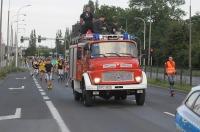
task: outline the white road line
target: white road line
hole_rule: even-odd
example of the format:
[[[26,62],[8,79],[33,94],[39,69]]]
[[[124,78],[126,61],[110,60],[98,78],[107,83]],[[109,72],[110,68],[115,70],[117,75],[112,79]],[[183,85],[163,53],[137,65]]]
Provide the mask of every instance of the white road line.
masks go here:
[[[41,86],[36,87],[39,89],[41,89]]]
[[[8,88],[11,90],[21,90],[25,88],[23,85],[22,87],[18,88]]]
[[[45,100],[49,100],[49,97],[47,96],[43,96],[44,101]]]
[[[17,108],[16,111],[15,115],[3,116],[0,117],[0,120],[5,120],[12,119],[16,119],[21,118],[21,108]]]
[[[175,115],[174,114],[167,112],[163,112],[166,114],[174,117]]]
[[[16,78],[17,80],[22,79],[26,79],[26,77],[22,78]]]
[[[57,122],[61,130],[61,132],[70,132],[69,128],[67,127],[59,113],[51,101],[46,101],[46,103],[48,107],[50,110],[50,111],[54,118]]]
[[[41,96],[42,94],[43,96],[47,94],[45,92],[41,92]]]
[[[41,92],[45,91],[43,89],[39,89],[40,93]]]

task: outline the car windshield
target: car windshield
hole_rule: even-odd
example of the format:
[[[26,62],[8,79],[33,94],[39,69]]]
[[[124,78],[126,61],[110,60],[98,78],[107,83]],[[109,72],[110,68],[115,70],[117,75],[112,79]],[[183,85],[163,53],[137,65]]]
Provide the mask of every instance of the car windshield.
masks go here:
[[[116,56],[125,56],[138,57],[138,53],[137,48],[135,44],[130,42],[102,42],[100,43],[96,43],[91,45],[91,58],[101,57]]]

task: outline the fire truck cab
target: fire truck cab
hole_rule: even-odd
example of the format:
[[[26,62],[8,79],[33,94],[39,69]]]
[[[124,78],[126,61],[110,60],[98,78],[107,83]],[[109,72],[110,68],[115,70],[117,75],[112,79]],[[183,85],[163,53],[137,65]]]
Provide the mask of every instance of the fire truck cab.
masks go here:
[[[117,35],[88,34],[72,38],[72,42],[69,48],[70,64],[70,84],[73,90],[74,98],[77,101],[81,99],[83,100],[85,106],[91,106],[95,96],[98,96],[102,98],[107,100],[113,97],[116,100],[126,100],[128,95],[135,95],[136,103],[138,105],[143,105],[145,101],[145,90],[147,87],[147,78],[145,72],[140,68],[139,59],[138,48],[137,43],[133,40],[133,36],[126,33]]]

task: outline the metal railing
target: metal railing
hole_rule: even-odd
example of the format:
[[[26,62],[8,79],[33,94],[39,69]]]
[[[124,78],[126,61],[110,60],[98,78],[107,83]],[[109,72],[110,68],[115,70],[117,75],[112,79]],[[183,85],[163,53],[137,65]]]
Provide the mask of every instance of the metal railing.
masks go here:
[[[191,86],[195,86],[200,84],[200,68],[194,68],[184,67],[186,68],[182,67],[176,67],[177,75],[175,77],[175,82],[180,84],[182,85],[186,84]],[[168,81],[167,80],[167,76],[165,74],[166,72],[164,66],[141,66],[144,70],[145,71],[148,78],[161,79]]]

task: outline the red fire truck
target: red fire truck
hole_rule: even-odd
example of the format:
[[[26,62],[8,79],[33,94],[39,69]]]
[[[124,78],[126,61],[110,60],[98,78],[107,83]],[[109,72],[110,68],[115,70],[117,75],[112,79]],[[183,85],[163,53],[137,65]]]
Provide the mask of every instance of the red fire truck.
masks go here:
[[[147,78],[145,72],[141,68],[139,64],[139,60],[138,49],[137,43],[133,40],[133,36],[126,33],[125,34],[113,35],[91,34],[87,34],[83,36],[79,36],[72,39],[72,43],[69,48],[70,64],[70,83],[73,90],[74,98],[77,101],[81,99],[83,100],[85,106],[91,106],[95,96],[98,96],[107,100],[112,97],[116,100],[126,100],[128,95],[135,95],[136,103],[138,105],[143,105],[145,101],[145,90],[147,87]]]

